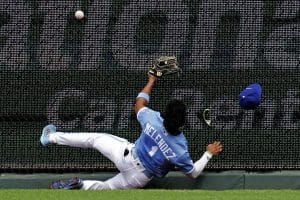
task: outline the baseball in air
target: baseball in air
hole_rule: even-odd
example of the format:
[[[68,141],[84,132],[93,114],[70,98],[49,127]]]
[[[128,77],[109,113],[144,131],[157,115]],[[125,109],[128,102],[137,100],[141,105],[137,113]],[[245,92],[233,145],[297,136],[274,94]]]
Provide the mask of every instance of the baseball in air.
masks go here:
[[[79,20],[83,19],[84,17],[84,12],[80,10],[77,10],[75,13],[75,18]]]

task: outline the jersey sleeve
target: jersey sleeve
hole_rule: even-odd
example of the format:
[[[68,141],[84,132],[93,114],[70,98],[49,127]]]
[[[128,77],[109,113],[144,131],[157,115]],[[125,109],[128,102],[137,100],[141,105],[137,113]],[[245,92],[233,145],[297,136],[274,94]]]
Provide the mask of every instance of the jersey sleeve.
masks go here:
[[[188,174],[192,172],[194,167],[193,162],[188,153],[186,151],[186,153],[179,157],[177,160],[175,164],[180,170],[181,171],[186,174]]]
[[[153,113],[154,115],[154,111],[147,107],[144,107],[140,109],[137,114],[137,119],[139,123],[140,123],[143,128],[144,126],[147,122],[149,118]]]

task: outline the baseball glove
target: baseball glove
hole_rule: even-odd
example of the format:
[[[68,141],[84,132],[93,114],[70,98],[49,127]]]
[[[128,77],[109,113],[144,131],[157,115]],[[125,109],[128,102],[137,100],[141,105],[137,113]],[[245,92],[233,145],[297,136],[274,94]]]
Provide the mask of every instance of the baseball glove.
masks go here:
[[[164,76],[172,74],[181,72],[181,68],[178,65],[178,64],[177,60],[175,56],[162,56],[155,60],[155,61],[152,67],[148,70],[148,74],[152,75],[159,78]]]

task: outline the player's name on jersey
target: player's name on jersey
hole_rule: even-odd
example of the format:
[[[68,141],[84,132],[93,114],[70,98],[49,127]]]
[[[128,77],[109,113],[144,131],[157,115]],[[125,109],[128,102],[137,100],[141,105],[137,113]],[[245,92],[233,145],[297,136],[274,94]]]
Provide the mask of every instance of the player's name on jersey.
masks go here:
[[[147,123],[146,126],[145,130],[144,128],[144,133],[149,136],[150,136],[151,139],[156,143],[158,147],[166,158],[169,159],[175,157],[176,157],[176,155],[175,153],[169,146],[158,132],[150,123]]]

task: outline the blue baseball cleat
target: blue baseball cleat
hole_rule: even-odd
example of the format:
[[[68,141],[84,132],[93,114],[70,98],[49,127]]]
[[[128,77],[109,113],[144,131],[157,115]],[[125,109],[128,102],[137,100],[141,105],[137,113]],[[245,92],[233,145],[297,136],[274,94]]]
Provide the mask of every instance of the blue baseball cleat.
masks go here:
[[[56,131],[56,127],[54,125],[50,124],[50,125],[45,126],[42,131],[42,134],[40,138],[40,141],[43,146],[46,146],[50,144],[51,143],[49,139],[49,134],[55,133]]]
[[[64,189],[68,190],[75,189],[81,189],[83,185],[83,184],[82,180],[77,177],[76,177],[74,178],[73,178],[69,180],[65,181],[59,180],[55,182],[54,182],[50,185],[50,189]]]

